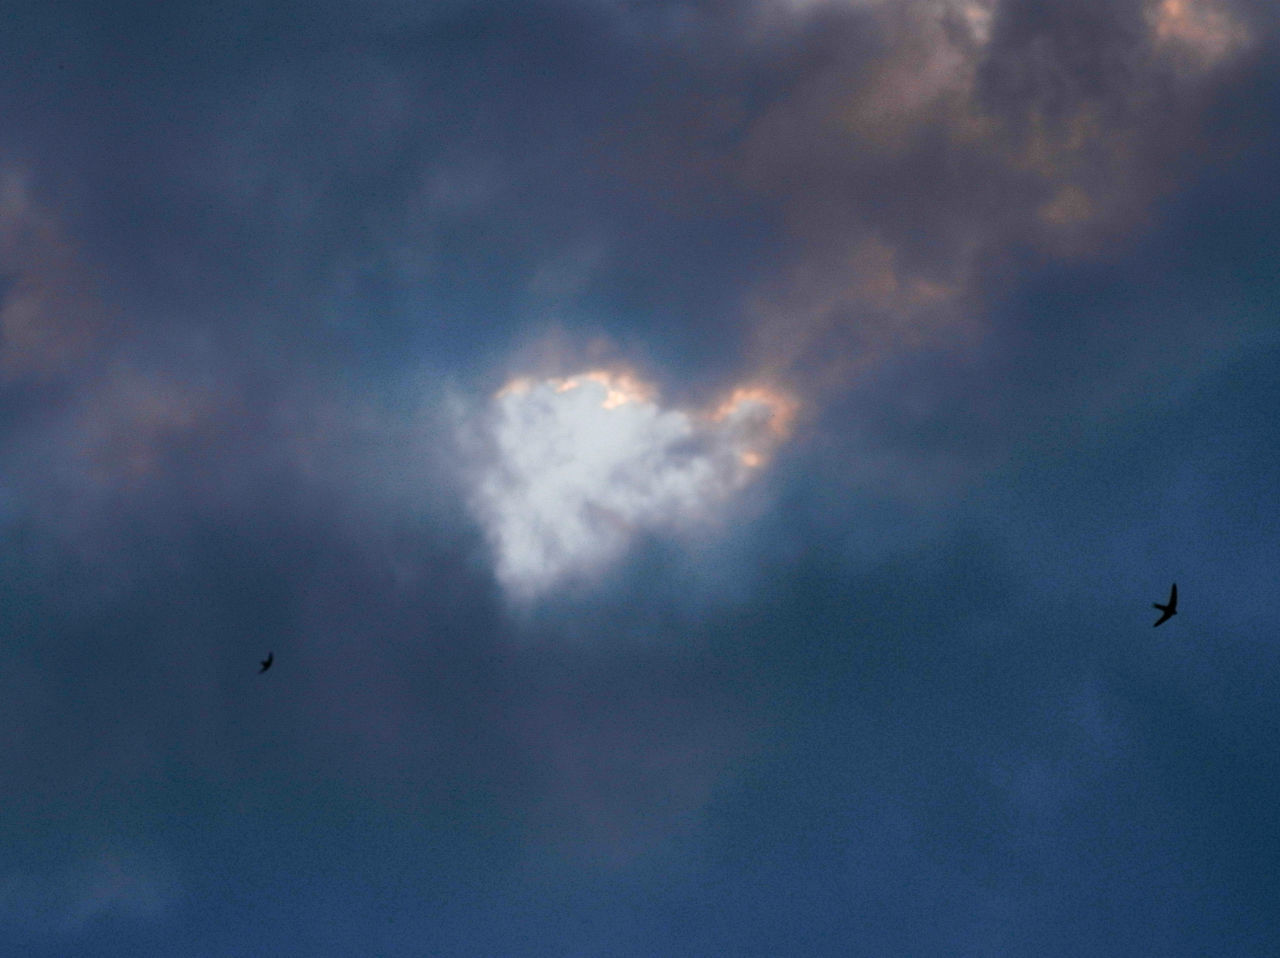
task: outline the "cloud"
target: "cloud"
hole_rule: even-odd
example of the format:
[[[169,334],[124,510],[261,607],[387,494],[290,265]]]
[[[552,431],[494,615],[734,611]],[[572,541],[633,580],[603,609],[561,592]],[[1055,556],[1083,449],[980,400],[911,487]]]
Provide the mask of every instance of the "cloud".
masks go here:
[[[0,915],[10,924],[42,938],[63,938],[83,934],[101,920],[114,917],[136,922],[160,922],[171,914],[181,895],[181,889],[170,867],[157,860],[129,851],[105,850],[98,854],[37,874],[14,871],[0,878]]]
[[[679,528],[710,518],[767,463],[774,449],[787,433],[795,404],[786,396],[763,386],[742,386],[712,409],[700,411],[664,407],[651,386],[630,374],[594,369],[563,378],[517,379],[502,387],[480,419],[479,440],[488,449],[478,468],[471,508],[484,527],[494,552],[497,579],[512,596],[528,600],[566,579],[592,574],[619,557],[635,534],[642,530]]]
[[[0,375],[7,379],[44,379],[63,369],[67,363],[85,351],[96,335],[96,319],[83,270],[79,265],[71,245],[53,214],[34,198],[26,171],[10,165],[0,167]]]
[[[589,667],[529,698],[517,723],[523,748],[537,759],[533,774],[539,797],[531,822],[542,841],[598,859],[601,864],[620,866],[661,848],[674,835],[699,823],[716,790],[740,775],[743,761],[759,753],[760,722],[720,687],[715,676],[699,674],[699,666],[689,664],[667,671],[658,662],[633,659],[613,666],[617,672],[592,675]]]
[[[1012,261],[1027,256],[1076,260],[1119,252],[1147,226],[1156,203],[1208,154],[1203,130],[1211,103],[1249,43],[1248,28],[1223,4],[1207,0],[1113,0],[1078,10],[1016,0],[999,2],[802,3],[773,18],[792,41],[758,51],[788,83],[750,121],[738,149],[738,169],[745,186],[774,206],[789,238],[777,268],[758,280],[748,302],[757,367],[809,391],[843,391],[855,373],[906,353],[976,340],[986,331],[983,317],[993,297],[1005,289]]]
[[[1152,0],[1148,3],[1147,14],[1155,35],[1157,47],[1164,53],[1183,57],[1188,68],[1198,72],[1209,69],[1247,44],[1248,34],[1244,27],[1224,4],[1211,0]]]

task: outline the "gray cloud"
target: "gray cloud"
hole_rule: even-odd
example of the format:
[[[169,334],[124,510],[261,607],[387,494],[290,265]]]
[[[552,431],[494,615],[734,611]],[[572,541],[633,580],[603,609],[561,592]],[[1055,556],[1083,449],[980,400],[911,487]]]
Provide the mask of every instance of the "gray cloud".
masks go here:
[[[514,941],[613,954],[895,952],[1219,953],[1271,951],[1275,787],[1266,716],[1278,668],[1266,642],[1273,488],[1274,274],[1276,68],[1266,6],[1237,3],[857,3],[807,2],[446,4],[166,5],[149,13],[28,7],[0,37],[0,636],[6,834],[0,939],[16,947],[173,953],[510,952]],[[577,467],[604,433],[560,420],[553,381],[586,369],[642,369],[656,396],[609,476],[539,485],[547,437],[499,425],[488,459],[457,439],[455,412],[490,411],[492,394],[521,375]],[[533,490],[590,548],[571,556],[589,588],[547,588],[524,610],[506,600],[501,531]],[[759,374],[801,399],[796,424],[747,485],[732,462],[759,423],[728,431],[710,413]],[[1150,643],[1144,596],[1176,573],[1189,599],[1176,631]],[[488,507],[472,513],[478,464],[491,481]],[[683,520],[733,501],[702,533]],[[254,664],[270,648],[278,665],[261,679]]]
[[[968,8],[933,5],[821,5],[806,15],[797,29],[813,31],[814,41],[788,89],[756,121],[746,145],[745,171],[754,187],[774,197],[796,242],[796,259],[762,287],[760,361],[793,362],[805,369],[833,355],[832,389],[889,355],[927,347],[970,343],[987,332],[982,316],[995,284],[1005,282],[1012,254],[1095,256],[1118,252],[1147,225],[1152,203],[1189,172],[1215,91],[1247,51],[1248,28],[1228,7],[1187,4],[1185,18],[1219,24],[1193,68],[1166,47],[1199,43],[1199,27],[1161,28],[1174,15],[1134,3],[1095,4],[1083,10],[1006,3]]]
[[[183,898],[182,891],[169,868],[138,853],[104,850],[97,855],[67,865],[54,875],[42,870],[34,874],[11,872],[0,879],[0,918],[8,928],[23,928],[23,935],[32,934],[38,944],[65,945],[68,941],[93,932],[98,924],[113,919],[149,924],[172,919]]]

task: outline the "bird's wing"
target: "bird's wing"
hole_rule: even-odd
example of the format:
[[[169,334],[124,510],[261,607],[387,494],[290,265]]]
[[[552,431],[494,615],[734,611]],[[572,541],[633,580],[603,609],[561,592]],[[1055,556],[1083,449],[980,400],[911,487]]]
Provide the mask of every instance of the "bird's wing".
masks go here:
[[[1176,606],[1177,602],[1177,588],[1176,583],[1173,583],[1169,602],[1170,607]]]
[[[1170,609],[1165,609],[1159,619],[1155,622],[1153,626],[1159,626],[1173,616],[1174,612]]]

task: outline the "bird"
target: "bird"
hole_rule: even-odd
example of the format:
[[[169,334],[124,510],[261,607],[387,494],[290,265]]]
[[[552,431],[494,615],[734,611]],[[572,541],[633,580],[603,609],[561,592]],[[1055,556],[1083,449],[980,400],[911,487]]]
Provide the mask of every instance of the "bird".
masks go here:
[[[265,673],[273,665],[273,652],[269,652],[267,658],[260,662],[260,666],[259,674]]]
[[[1154,623],[1154,626],[1159,626],[1177,613],[1177,587],[1175,582],[1172,586],[1171,593],[1167,604],[1163,605],[1158,603],[1153,603],[1154,608],[1160,610],[1162,614],[1160,618]]]

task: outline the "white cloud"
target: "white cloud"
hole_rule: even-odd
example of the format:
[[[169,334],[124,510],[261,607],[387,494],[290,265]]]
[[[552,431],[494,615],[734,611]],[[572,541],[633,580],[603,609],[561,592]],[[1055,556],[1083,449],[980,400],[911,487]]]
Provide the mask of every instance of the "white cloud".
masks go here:
[[[476,479],[471,505],[486,532],[494,552],[497,578],[510,595],[524,600],[535,597],[561,581],[598,571],[623,553],[635,533],[643,529],[677,528],[709,518],[764,465],[788,428],[794,404],[785,396],[763,387],[741,388],[713,410],[695,411],[663,407],[650,386],[623,372],[591,371],[559,379],[513,380],[495,396],[481,428],[490,449]]]

